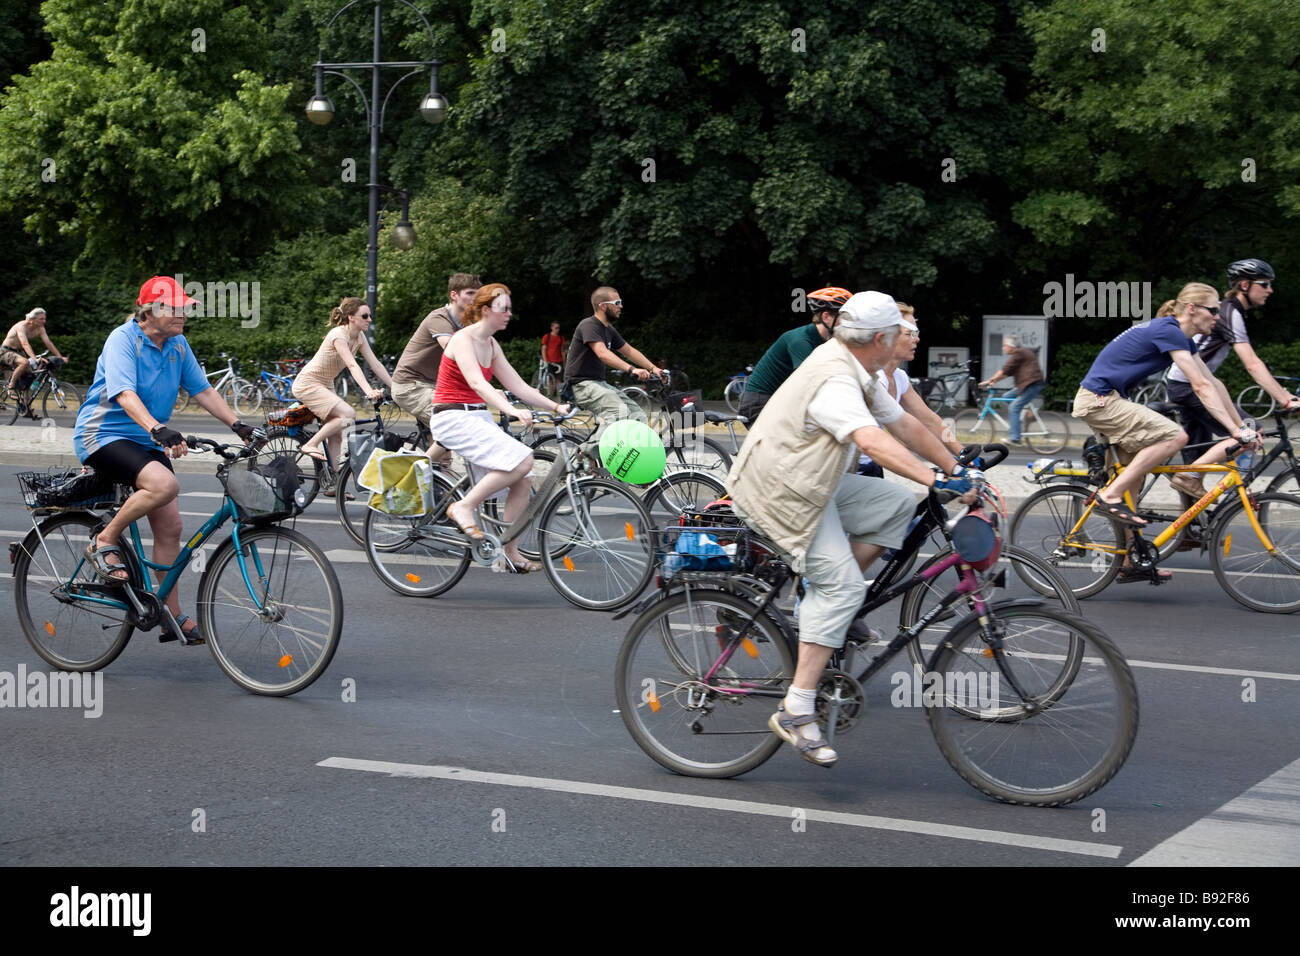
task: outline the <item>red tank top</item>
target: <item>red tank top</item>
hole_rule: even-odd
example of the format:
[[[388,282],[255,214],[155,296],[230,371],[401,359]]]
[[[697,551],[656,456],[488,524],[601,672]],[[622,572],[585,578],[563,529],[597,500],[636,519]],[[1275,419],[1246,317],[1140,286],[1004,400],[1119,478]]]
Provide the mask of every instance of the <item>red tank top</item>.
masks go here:
[[[467,384],[457,362],[444,352],[440,362],[433,402],[438,403],[452,403],[483,404],[484,399]],[[480,368],[485,379],[490,382],[492,378],[492,370],[490,366]]]

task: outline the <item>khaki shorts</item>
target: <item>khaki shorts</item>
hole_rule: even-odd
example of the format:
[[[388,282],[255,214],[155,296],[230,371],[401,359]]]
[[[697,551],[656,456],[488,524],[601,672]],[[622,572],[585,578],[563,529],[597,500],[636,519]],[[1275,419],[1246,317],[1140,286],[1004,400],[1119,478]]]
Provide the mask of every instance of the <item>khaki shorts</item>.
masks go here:
[[[1178,438],[1183,432],[1178,424],[1151,409],[1123,398],[1115,391],[1103,397],[1081,387],[1075,395],[1072,416],[1081,420],[1110,443],[1125,461],[1138,452],[1160,442]]]
[[[412,415],[425,427],[429,426],[435,386],[421,382],[394,383],[391,392],[394,402],[405,411]]]

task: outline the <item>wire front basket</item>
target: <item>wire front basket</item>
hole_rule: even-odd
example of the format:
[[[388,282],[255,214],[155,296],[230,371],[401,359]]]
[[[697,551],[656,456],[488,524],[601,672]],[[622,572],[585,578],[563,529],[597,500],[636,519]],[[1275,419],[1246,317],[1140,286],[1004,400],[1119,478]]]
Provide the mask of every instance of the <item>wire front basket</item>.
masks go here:
[[[75,471],[19,472],[17,477],[25,505],[28,509],[41,511],[64,510],[79,510],[99,505],[120,503],[118,487],[95,471],[86,469],[80,469]]]

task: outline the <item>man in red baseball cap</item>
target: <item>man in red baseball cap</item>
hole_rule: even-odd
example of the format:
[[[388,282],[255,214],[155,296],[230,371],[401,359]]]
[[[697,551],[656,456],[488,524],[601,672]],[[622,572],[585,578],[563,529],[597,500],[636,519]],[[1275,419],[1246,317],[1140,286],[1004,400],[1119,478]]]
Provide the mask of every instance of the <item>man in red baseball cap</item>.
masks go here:
[[[197,300],[186,295],[182,287],[174,277],[157,275],[147,280],[141,287],[136,304],[141,306],[156,303],[160,303],[176,308],[186,307],[193,304],[199,304]]]

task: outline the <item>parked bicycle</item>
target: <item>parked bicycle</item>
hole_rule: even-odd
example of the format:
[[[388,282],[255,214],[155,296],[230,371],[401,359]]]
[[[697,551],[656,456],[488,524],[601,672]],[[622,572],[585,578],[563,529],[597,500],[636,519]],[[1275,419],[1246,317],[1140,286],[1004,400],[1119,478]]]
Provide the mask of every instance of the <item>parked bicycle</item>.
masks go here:
[[[953,417],[951,426],[955,441],[965,444],[994,442],[998,436],[998,427],[1010,431],[1009,422],[998,413],[995,404],[1009,405],[1017,399],[1013,396],[1000,395],[991,390],[980,390],[976,399],[983,402],[979,407],[959,410]],[[1034,451],[1040,454],[1051,454],[1063,448],[1069,442],[1069,427],[1067,419],[1059,413],[1040,408],[1041,401],[1033,400],[1022,411],[1022,439]]]
[[[292,393],[293,379],[293,373],[286,374],[278,371],[274,374],[264,369],[258,375],[257,386],[259,393],[259,406],[264,402],[273,407],[283,408],[294,405],[298,401]]]
[[[551,424],[555,438],[555,457],[540,480],[525,511],[509,526],[495,508],[479,508],[478,521],[485,537],[471,541],[446,514],[446,509],[473,485],[469,474],[456,481],[435,468],[432,474],[432,509],[423,516],[404,516],[367,509],[362,528],[368,561],[380,580],[399,594],[430,598],[446,592],[462,578],[472,561],[488,567],[496,563],[504,543],[519,539],[522,555],[540,560],[547,578],[566,600],[578,607],[596,610],[616,609],[636,599],[653,574],[654,543],[651,519],[637,496],[620,482],[586,474],[564,437],[562,423],[568,416],[534,411],[534,421]]]
[[[1262,386],[1255,384],[1242,390],[1237,397],[1236,403],[1238,407],[1244,414],[1256,419],[1260,419],[1272,416],[1276,409],[1276,401]],[[1275,376],[1276,380],[1295,395],[1300,387],[1300,377]]]
[[[965,392],[967,402],[973,401],[977,388],[977,378],[971,373],[972,363],[969,361],[953,366],[951,371],[931,376],[922,382],[922,396],[927,405],[937,412],[949,407],[958,408],[960,396]],[[924,389],[926,382],[929,382],[928,391]]]
[[[235,359],[222,352],[219,357],[226,359],[226,367],[213,372],[206,371],[206,365],[202,366],[204,374],[211,382],[212,386],[228,405],[240,415],[252,415],[260,409],[262,402],[262,394],[254,384],[239,376]],[[182,388],[179,392],[174,409],[174,413],[182,412],[189,406],[192,396]]]
[[[284,696],[305,689],[325,671],[338,647],[344,617],[339,579],[323,551],[302,533],[277,523],[302,511],[301,499],[268,463],[271,457],[248,448],[190,436],[185,439],[192,449],[209,449],[223,458],[216,471],[225,492],[218,508],[183,545],[174,563],[161,564],[148,560],[136,522],[123,537],[121,555],[128,574],[127,584],[103,582],[84,553],[130,491],[105,482],[92,472],[55,475],[28,472],[18,475],[26,504],[32,512],[33,530],[10,548],[18,623],[35,651],[51,665],[65,671],[94,671],[105,667],[122,653],[135,630],[148,631],[161,626],[167,638],[188,641],[164,602],[193,558],[227,521],[235,522],[231,535],[213,550],[200,579],[196,604],[198,624],[219,666],[235,683],[254,694]],[[165,575],[155,588],[152,571]]]
[[[76,412],[82,401],[81,393],[76,387],[56,377],[55,370],[63,366],[67,361],[59,357],[49,357],[46,350],[37,356],[37,364],[19,382],[18,393],[8,423],[12,426],[21,415],[38,421],[51,415],[51,402],[54,410]],[[0,409],[5,408],[4,389],[0,389]],[[35,412],[38,405],[42,411],[39,415]]]
[[[1123,573],[1124,578],[1160,584],[1159,564],[1180,549],[1190,526],[1201,517],[1197,542],[1209,551],[1212,570],[1221,587],[1235,600],[1252,610],[1287,614],[1300,609],[1300,496],[1270,490],[1288,486],[1296,480],[1293,451],[1281,413],[1275,413],[1277,446],[1243,475],[1235,462],[1212,465],[1163,465],[1153,468],[1152,475],[1217,474],[1223,478],[1200,499],[1173,513],[1128,500],[1129,510],[1151,526],[1131,529],[1114,521],[1096,505],[1099,492],[1122,472],[1123,465],[1112,466],[1100,484],[1072,478],[1053,483],[1023,501],[1009,529],[1012,541],[1050,561],[1080,599],[1098,593]],[[1273,479],[1267,492],[1251,493],[1248,484],[1280,457],[1288,459],[1289,469]],[[1203,513],[1226,495],[1226,499],[1209,515]]]
[[[905,647],[924,664],[893,673],[891,683],[911,688],[905,699],[922,707],[943,756],[965,781],[985,794],[1008,803],[1059,807],[1093,793],[1120,771],[1138,732],[1138,703],[1135,682],[1122,653],[1098,627],[1079,616],[1035,600],[990,601],[986,593],[1006,571],[984,572],[999,555],[995,520],[978,506],[952,525],[953,550],[907,580],[869,592],[860,616],[900,595],[909,596],[954,569],[959,583],[869,659],[863,644],[850,643],[834,653],[818,688],[817,718],[828,744],[866,714],[865,684]],[[792,574],[767,541],[743,528],[734,532],[738,562],[730,571],[682,571],[678,587],[664,590],[633,622],[617,657],[615,691],[620,714],[633,739],[651,758],[674,772],[699,777],[731,777],[759,767],[783,746],[768,728],[767,719],[787,692],[794,669],[798,635],[774,601]],[[957,620],[927,656],[918,645],[923,631],[964,601],[972,612]],[[933,491],[926,506],[942,510]]]

